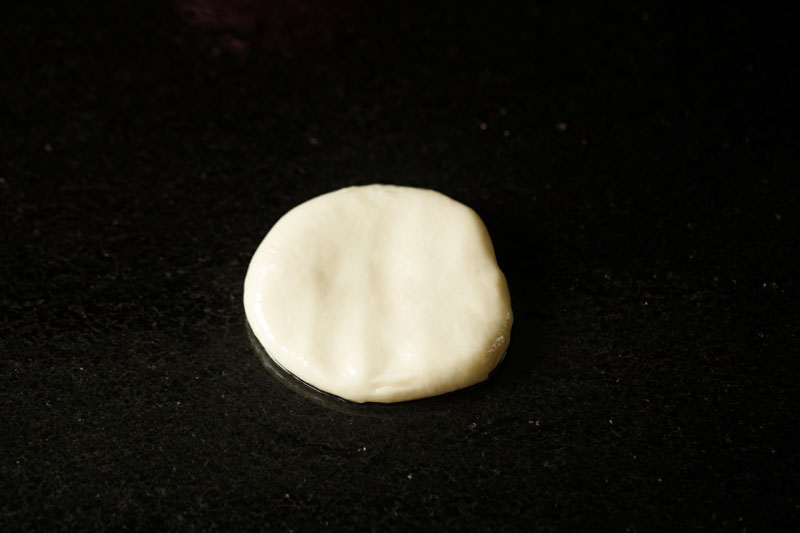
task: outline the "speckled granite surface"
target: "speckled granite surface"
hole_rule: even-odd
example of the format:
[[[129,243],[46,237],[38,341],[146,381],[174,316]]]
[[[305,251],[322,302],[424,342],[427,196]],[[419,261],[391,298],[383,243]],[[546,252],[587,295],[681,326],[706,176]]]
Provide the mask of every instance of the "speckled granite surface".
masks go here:
[[[798,430],[798,204],[796,62],[784,60],[796,50],[787,14],[753,9],[683,11],[644,3],[613,8],[597,3],[470,8],[459,5],[398,8],[308,1],[234,5],[223,14],[215,1],[37,8],[21,2],[7,9],[0,40],[0,238],[0,363],[0,529],[168,529],[369,530],[439,529],[792,530],[800,521]],[[329,404],[289,388],[264,368],[249,339],[241,301],[242,282],[251,253],[278,216],[302,200],[339,187],[373,182],[432,187],[474,207],[485,218],[510,283],[516,319],[509,356],[488,384],[444,397],[393,406]]]

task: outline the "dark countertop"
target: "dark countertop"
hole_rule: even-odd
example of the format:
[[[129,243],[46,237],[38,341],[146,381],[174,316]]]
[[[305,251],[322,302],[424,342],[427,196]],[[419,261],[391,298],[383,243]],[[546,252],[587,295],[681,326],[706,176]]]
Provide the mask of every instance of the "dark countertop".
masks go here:
[[[797,56],[790,14],[751,8],[693,7],[691,12],[642,3],[614,7],[596,3],[469,8],[461,6],[384,7],[344,0],[255,3],[182,0],[177,11],[169,2],[81,3],[42,8],[18,1],[5,12],[0,41],[0,238],[0,333],[0,529],[199,528],[294,530],[434,529],[791,530],[800,526],[798,427],[798,276]],[[516,318],[509,355],[489,383],[443,397],[390,406],[326,404],[286,386],[266,370],[250,342],[241,302],[243,277],[254,249],[280,215],[305,199],[347,185],[374,182],[431,187],[472,206],[485,218],[511,288]]]

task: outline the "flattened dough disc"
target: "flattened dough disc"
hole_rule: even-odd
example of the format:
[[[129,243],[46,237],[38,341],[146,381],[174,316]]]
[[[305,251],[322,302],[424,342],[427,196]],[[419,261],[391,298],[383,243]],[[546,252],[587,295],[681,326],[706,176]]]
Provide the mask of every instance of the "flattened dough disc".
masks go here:
[[[383,185],[371,185],[341,189],[312,199],[290,210],[273,226],[253,256],[244,283],[244,306],[252,330],[267,352],[282,367],[317,389],[357,402],[396,402],[438,395],[484,381],[507,349],[513,317],[506,279],[497,264],[491,240],[483,222],[472,209],[433,190]]]

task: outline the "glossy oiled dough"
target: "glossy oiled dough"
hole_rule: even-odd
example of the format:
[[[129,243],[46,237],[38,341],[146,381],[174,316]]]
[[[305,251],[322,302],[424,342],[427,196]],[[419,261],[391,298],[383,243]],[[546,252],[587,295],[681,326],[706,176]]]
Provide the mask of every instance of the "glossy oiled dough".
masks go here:
[[[291,373],[319,389],[353,401],[396,402],[441,394],[484,381],[508,347],[512,318],[507,282],[497,265],[491,241],[483,222],[473,210],[435,191],[406,187],[372,185],[346,188],[314,198],[289,211],[271,229],[255,253],[245,279],[244,302],[250,327],[271,357]]]

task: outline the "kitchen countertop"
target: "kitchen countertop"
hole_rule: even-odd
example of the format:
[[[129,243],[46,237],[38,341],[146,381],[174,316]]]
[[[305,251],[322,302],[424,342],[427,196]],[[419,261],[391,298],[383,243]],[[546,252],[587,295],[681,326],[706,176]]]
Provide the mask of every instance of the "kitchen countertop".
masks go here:
[[[394,7],[352,1],[238,2],[183,0],[36,7],[19,1],[7,9],[0,41],[0,210],[2,227],[0,321],[0,529],[354,529],[435,529],[792,530],[800,525],[798,421],[798,202],[796,61],[781,58],[796,48],[786,14],[761,10],[594,3],[467,8],[460,4]],[[487,383],[445,396],[396,405],[355,405],[314,396],[266,368],[249,335],[241,303],[243,277],[254,249],[281,214],[306,199],[343,186],[377,182],[435,188],[477,209],[493,237],[499,262],[508,277],[516,319],[507,358]]]

